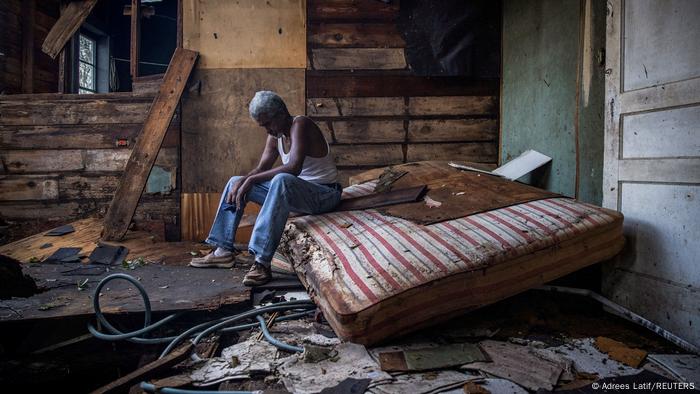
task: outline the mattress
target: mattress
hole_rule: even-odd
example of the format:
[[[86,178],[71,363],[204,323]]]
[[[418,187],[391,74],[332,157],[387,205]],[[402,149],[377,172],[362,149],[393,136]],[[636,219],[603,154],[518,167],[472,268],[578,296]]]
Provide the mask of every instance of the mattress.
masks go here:
[[[346,340],[369,345],[433,324],[498,301],[614,256],[624,245],[622,226],[623,217],[620,213],[563,197],[555,197],[517,204],[428,225],[420,225],[408,220],[383,214],[377,210],[338,212],[297,218],[287,223],[280,250],[290,259],[297,274],[339,337]],[[345,189],[346,197],[370,193],[374,187],[373,181]]]

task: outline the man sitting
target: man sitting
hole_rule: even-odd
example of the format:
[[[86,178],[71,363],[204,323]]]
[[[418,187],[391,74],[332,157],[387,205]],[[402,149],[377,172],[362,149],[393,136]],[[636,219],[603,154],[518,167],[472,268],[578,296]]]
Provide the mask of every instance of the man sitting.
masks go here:
[[[242,217],[246,201],[252,201],[262,205],[254,227],[248,249],[255,258],[255,263],[244,277],[243,284],[247,286],[262,285],[271,279],[271,261],[280,241],[290,211],[308,214],[318,214],[333,210],[340,201],[342,187],[337,181],[337,170],[330,152],[330,147],[323,134],[315,123],[306,116],[291,116],[283,100],[272,91],[258,91],[249,104],[250,115],[268,134],[266,144],[257,167],[245,176],[234,176],[228,182],[223,192],[215,219],[206,242],[217,248],[205,257],[191,259],[190,265],[194,267],[232,267],[237,252],[234,247],[235,234]],[[281,157],[282,165],[272,168],[278,157]]]

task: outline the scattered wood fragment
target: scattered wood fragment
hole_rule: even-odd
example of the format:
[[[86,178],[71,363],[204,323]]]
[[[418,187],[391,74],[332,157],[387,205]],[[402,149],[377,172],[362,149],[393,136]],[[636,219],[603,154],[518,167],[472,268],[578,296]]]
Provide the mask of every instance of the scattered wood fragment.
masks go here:
[[[643,350],[629,347],[623,343],[606,337],[597,337],[595,340],[595,344],[596,348],[605,353],[612,359],[617,361],[637,369],[647,356],[647,352]]]

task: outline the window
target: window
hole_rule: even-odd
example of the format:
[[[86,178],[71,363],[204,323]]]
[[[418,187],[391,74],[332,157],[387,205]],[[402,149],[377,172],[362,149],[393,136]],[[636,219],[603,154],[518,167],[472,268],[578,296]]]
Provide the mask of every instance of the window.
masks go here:
[[[83,34],[79,34],[79,64],[78,73],[79,87],[78,92],[81,94],[88,94],[97,92],[96,83],[96,69],[97,59],[96,61],[97,44],[95,40]]]

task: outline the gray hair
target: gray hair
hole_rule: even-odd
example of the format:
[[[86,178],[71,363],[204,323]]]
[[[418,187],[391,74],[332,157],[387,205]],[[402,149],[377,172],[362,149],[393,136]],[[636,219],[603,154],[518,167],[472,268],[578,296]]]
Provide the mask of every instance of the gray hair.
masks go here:
[[[265,114],[269,117],[273,117],[281,113],[286,115],[288,112],[287,108],[281,97],[274,92],[270,91],[258,91],[250,102],[249,105],[249,112],[251,117],[256,121],[260,120],[261,115]]]

